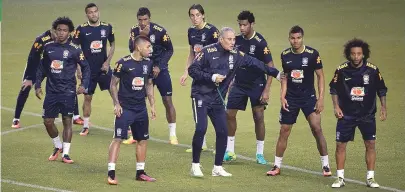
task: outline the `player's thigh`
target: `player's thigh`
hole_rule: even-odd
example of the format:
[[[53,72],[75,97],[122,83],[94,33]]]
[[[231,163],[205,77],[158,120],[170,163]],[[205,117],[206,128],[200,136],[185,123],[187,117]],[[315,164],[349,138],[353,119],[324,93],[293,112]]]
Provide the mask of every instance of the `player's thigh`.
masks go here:
[[[192,108],[196,131],[200,131],[205,132],[207,128],[208,124],[207,113],[207,105],[203,99],[198,97],[194,98],[192,98]]]
[[[98,80],[98,76],[91,75],[90,81],[89,82],[87,94],[86,92],[85,95],[89,95],[92,96],[95,92],[97,86]]]
[[[115,115],[114,126],[114,133],[113,138],[122,139],[127,139],[128,137],[128,129],[130,125],[134,122],[134,115],[135,115],[133,111],[125,109],[123,109],[123,112],[120,117],[116,116]]]
[[[244,90],[238,86],[234,85],[229,92],[228,96],[227,105],[227,109],[232,109],[243,110],[243,112],[246,108],[248,100],[248,96],[245,90]]]
[[[98,81],[99,87],[101,91],[108,90],[109,90],[112,76],[112,72],[110,68],[107,73],[101,73],[98,79]]]
[[[359,124],[358,128],[359,128],[363,138],[363,140],[375,140],[376,138],[376,122],[375,117],[367,117],[369,118],[362,119]]]
[[[223,106],[219,105],[218,106],[214,106],[207,110],[207,113],[214,127],[216,134],[223,134],[227,135],[228,131],[227,126],[226,111]]]
[[[61,109],[60,107],[60,112],[63,118],[64,117],[73,117],[74,110],[75,108],[76,98],[77,98],[75,94],[69,94],[67,95],[63,95],[62,94],[60,103]]]
[[[60,105],[59,99],[60,99],[59,95],[51,94],[46,94],[44,100],[43,104],[43,108],[42,117],[45,118],[57,118],[59,114],[61,106]]]
[[[251,89],[251,90],[247,92],[250,100],[251,106],[253,108],[259,106],[265,106],[268,104],[266,103],[262,103],[260,99],[262,94],[264,90],[264,86],[256,85]]]
[[[166,68],[164,71],[163,69],[155,79],[153,79],[154,84],[156,85],[162,97],[165,96],[172,96],[172,91],[173,91],[172,87],[172,83],[170,74],[168,70]]]
[[[308,119],[308,118],[311,114],[315,112],[316,108],[316,104],[317,100],[315,97],[312,97],[308,99],[303,101],[300,103],[300,107],[304,114],[306,119]]]
[[[342,117],[344,118],[338,119],[336,127],[336,141],[339,142],[345,143],[349,141],[353,141],[354,139],[355,134],[355,130],[358,125],[358,122],[354,119],[348,118]]]
[[[138,141],[144,140],[148,140],[149,138],[149,120],[147,117],[139,120],[134,121],[131,125],[132,134],[134,139]]]
[[[300,111],[300,107],[297,103],[290,99],[291,100],[288,100],[289,105],[287,109],[289,110],[287,111],[282,108],[280,109],[279,122],[281,124],[291,125],[295,124]]]

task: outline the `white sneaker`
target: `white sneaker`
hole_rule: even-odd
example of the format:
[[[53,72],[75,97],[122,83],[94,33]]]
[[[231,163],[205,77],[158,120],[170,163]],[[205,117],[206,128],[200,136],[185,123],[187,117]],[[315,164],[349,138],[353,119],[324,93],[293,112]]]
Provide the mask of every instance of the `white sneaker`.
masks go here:
[[[214,166],[213,170],[212,171],[212,176],[219,176],[228,177],[232,176],[232,174],[225,171],[225,169],[221,166]]]
[[[370,178],[368,179],[367,179],[366,183],[368,187],[373,188],[379,188],[379,184],[375,182],[377,181],[374,180],[374,178]]]
[[[335,179],[335,181],[332,185],[331,187],[334,188],[339,188],[345,186],[344,178],[339,177],[339,179],[338,177],[336,181]]]
[[[199,163],[192,163],[191,171],[190,172],[191,176],[196,177],[202,177],[204,176],[202,172],[200,167],[201,167]]]

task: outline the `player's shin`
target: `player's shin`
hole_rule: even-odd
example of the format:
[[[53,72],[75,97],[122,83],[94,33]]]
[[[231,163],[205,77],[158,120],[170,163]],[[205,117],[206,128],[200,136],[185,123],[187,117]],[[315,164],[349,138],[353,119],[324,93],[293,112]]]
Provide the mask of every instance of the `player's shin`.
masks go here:
[[[114,185],[118,184],[117,183],[117,181],[115,178],[115,167],[118,157],[120,149],[121,139],[115,139],[117,138],[113,139],[109,147],[109,154],[108,173],[108,183]]]
[[[17,98],[17,101],[15,111],[14,119],[19,119],[25,104],[29,95],[31,88],[31,86],[28,87],[23,90],[20,90],[19,94]]]
[[[54,138],[58,136],[58,131],[55,124],[54,125],[54,121],[55,119],[53,118],[44,118],[44,125],[47,131],[48,135],[52,138]]]

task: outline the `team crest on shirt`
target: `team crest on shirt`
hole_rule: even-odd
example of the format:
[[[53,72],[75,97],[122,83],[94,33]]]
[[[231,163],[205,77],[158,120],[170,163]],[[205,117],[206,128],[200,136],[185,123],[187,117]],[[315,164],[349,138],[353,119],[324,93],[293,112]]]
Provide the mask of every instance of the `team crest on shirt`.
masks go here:
[[[306,57],[302,58],[302,66],[308,66],[308,59],[309,58]]]
[[[69,52],[70,51],[66,50],[63,52],[63,58],[68,58]]]
[[[155,43],[155,35],[153,34],[152,35],[151,34],[149,38],[151,42],[151,43]]]
[[[206,38],[206,34],[204,32],[201,37],[201,41],[204,42],[205,42]]]
[[[254,54],[256,46],[255,45],[251,45],[250,47],[250,51],[249,54]]]
[[[143,74],[148,74],[148,69],[147,65],[143,65]]]
[[[101,37],[106,37],[106,30],[103,29],[99,32],[101,33]]]
[[[370,75],[366,74],[364,75],[363,76],[363,80],[364,84],[369,84],[369,76]]]
[[[233,55],[229,55],[229,68],[232,70],[234,66],[234,62]]]

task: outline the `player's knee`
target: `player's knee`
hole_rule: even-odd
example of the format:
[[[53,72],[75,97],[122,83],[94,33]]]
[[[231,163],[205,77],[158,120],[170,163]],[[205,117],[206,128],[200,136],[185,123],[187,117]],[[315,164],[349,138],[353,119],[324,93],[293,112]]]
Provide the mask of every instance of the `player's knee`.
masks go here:
[[[84,102],[86,103],[90,103],[92,100],[92,95],[85,95],[84,98]]]
[[[228,120],[236,120],[236,112],[235,112],[232,110],[228,110],[226,114]]]
[[[288,137],[290,133],[291,130],[290,126],[286,125],[282,125],[280,131],[280,136],[284,137]]]
[[[43,122],[46,127],[48,127],[53,126],[54,122],[54,119],[46,118],[45,118]]]
[[[338,142],[336,144],[336,152],[340,153],[344,153],[346,150],[346,143]]]
[[[365,142],[365,146],[367,151],[374,150],[375,150],[375,140],[366,140]]]
[[[165,106],[170,108],[174,108],[172,100],[172,97],[170,96],[165,96],[161,98],[163,99],[162,100]]]
[[[139,139],[138,141],[137,139],[137,146],[142,147],[146,147],[147,143],[147,140],[143,139]]]
[[[314,136],[322,136],[323,134],[321,127],[318,125],[314,126],[311,126],[311,130]]]
[[[256,124],[259,123],[264,122],[264,114],[260,112],[254,112],[253,115],[254,121]]]
[[[112,143],[117,144],[122,142],[122,139],[120,138],[114,138],[112,141]]]

